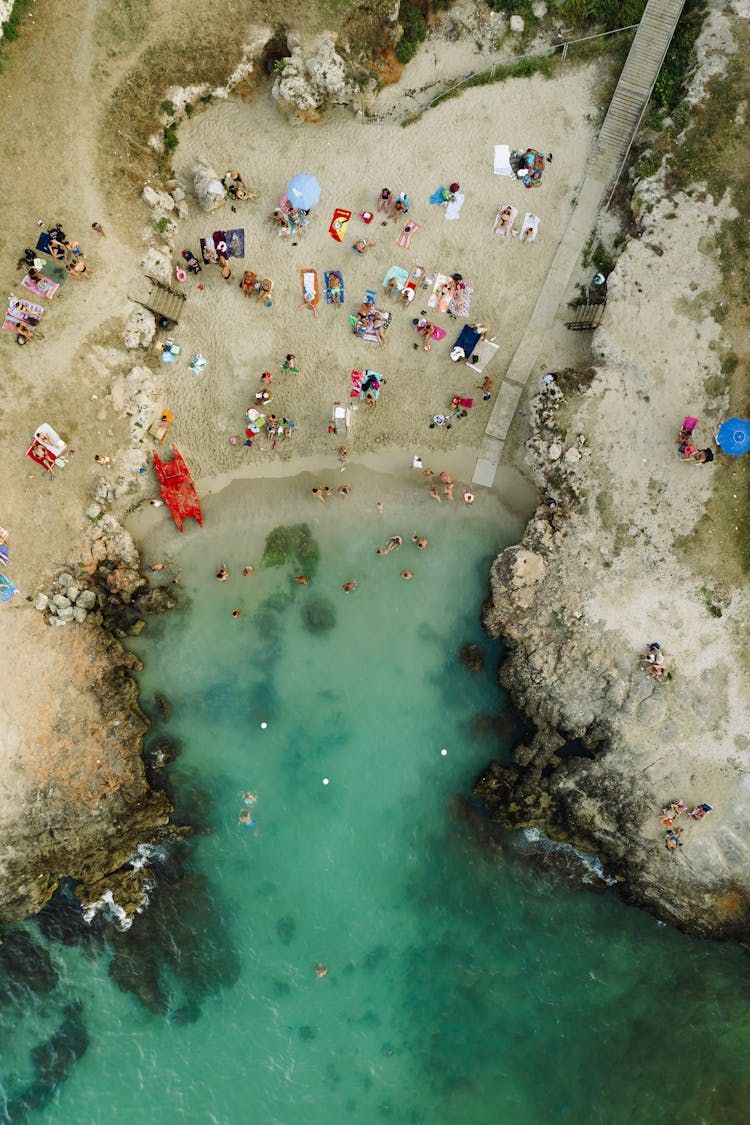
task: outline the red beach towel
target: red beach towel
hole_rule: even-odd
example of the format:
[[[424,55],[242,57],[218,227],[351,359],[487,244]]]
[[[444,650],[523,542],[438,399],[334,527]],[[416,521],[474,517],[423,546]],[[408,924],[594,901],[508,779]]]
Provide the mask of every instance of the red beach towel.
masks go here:
[[[347,225],[352,216],[352,212],[346,209],[336,208],[331,222],[329,226],[329,232],[335,241],[342,242],[344,238]]]
[[[352,389],[350,393],[350,397],[355,398],[359,398],[361,394],[362,385],[364,373],[363,371],[351,371],[351,377]]]

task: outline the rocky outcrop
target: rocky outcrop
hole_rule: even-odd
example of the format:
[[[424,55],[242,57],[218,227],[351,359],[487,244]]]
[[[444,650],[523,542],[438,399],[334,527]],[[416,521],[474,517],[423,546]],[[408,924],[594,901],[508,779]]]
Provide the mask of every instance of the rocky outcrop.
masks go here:
[[[715,360],[721,331],[706,312],[705,293],[720,281],[711,246],[701,240],[700,217],[706,204],[683,199],[655,204],[642,238],[629,244],[610,280],[606,315],[594,338],[597,368],[548,376],[530,405],[531,434],[525,454],[543,499],[521,540],[493,563],[483,621],[490,635],[504,640],[508,651],[499,676],[530,731],[507,761],[490,763],[475,784],[493,817],[507,828],[532,828],[600,858],[624,897],[669,923],[701,935],[746,941],[750,935],[750,780],[743,763],[750,741],[750,694],[741,624],[750,614],[750,592],[711,540],[718,532],[718,513],[703,531],[703,548],[692,563],[684,551],[716,489],[732,485],[731,468],[715,464],[710,472],[681,463],[674,439],[686,409],[701,419],[699,441],[709,442],[726,411],[726,398]],[[675,266],[688,255],[700,271],[702,296],[671,303],[669,334],[660,333],[664,292],[674,292]],[[681,815],[682,849],[667,851],[662,809],[682,798],[690,808],[707,801],[714,810],[700,823]],[[640,654],[654,640],[666,655],[662,675],[652,676]]]
[[[216,171],[202,162],[197,162],[193,170],[193,185],[197,201],[202,210],[210,212],[221,206],[226,201],[226,192]]]
[[[327,31],[316,43],[304,50],[298,36],[289,36],[287,41],[292,53],[279,63],[272,93],[280,109],[287,115],[310,121],[319,119],[321,111],[333,105],[346,104],[352,99],[355,89],[348,74],[347,65],[336,49],[336,36]]]

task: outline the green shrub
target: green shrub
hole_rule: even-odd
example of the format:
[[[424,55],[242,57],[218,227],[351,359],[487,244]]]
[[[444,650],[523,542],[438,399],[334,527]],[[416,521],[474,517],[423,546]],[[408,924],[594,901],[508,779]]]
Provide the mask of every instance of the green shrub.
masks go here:
[[[403,29],[403,36],[397,45],[394,52],[397,59],[404,64],[409,62],[414,56],[420,43],[426,39],[427,33],[427,26],[422,14],[410,0],[401,0],[399,12],[399,21]]]
[[[179,139],[177,131],[176,123],[173,122],[165,128],[163,133],[164,145],[164,153],[166,157],[170,157],[176,149],[179,143]]]
[[[173,102],[169,100],[163,100],[160,104],[161,110],[167,115],[171,117],[175,116],[175,107]]]

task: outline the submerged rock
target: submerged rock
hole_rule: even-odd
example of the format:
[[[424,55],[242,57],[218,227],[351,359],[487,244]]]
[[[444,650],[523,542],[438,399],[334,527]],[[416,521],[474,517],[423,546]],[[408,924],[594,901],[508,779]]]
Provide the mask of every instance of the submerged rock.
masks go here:
[[[21,929],[14,929],[4,935],[0,948],[0,1006],[17,1000],[28,991],[40,994],[46,994],[52,991],[58,983],[59,978],[49,953],[35,941],[28,931]]]
[[[462,644],[459,650],[459,655],[461,662],[465,668],[471,672],[477,672],[482,670],[484,666],[484,649],[479,645],[472,642],[467,642]]]
[[[302,606],[302,619],[308,631],[312,633],[320,633],[329,631],[335,627],[336,621],[336,613],[333,603],[328,599],[319,596],[310,599]]]

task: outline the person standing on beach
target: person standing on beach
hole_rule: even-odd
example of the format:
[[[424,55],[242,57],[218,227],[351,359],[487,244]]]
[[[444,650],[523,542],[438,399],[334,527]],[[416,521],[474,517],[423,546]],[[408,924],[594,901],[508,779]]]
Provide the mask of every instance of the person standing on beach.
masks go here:
[[[101,236],[106,238],[106,233],[103,228],[101,224],[95,221],[92,225],[92,229]]]
[[[281,369],[295,374],[299,374],[300,370],[296,365],[296,358],[294,354],[288,353],[281,365]]]

